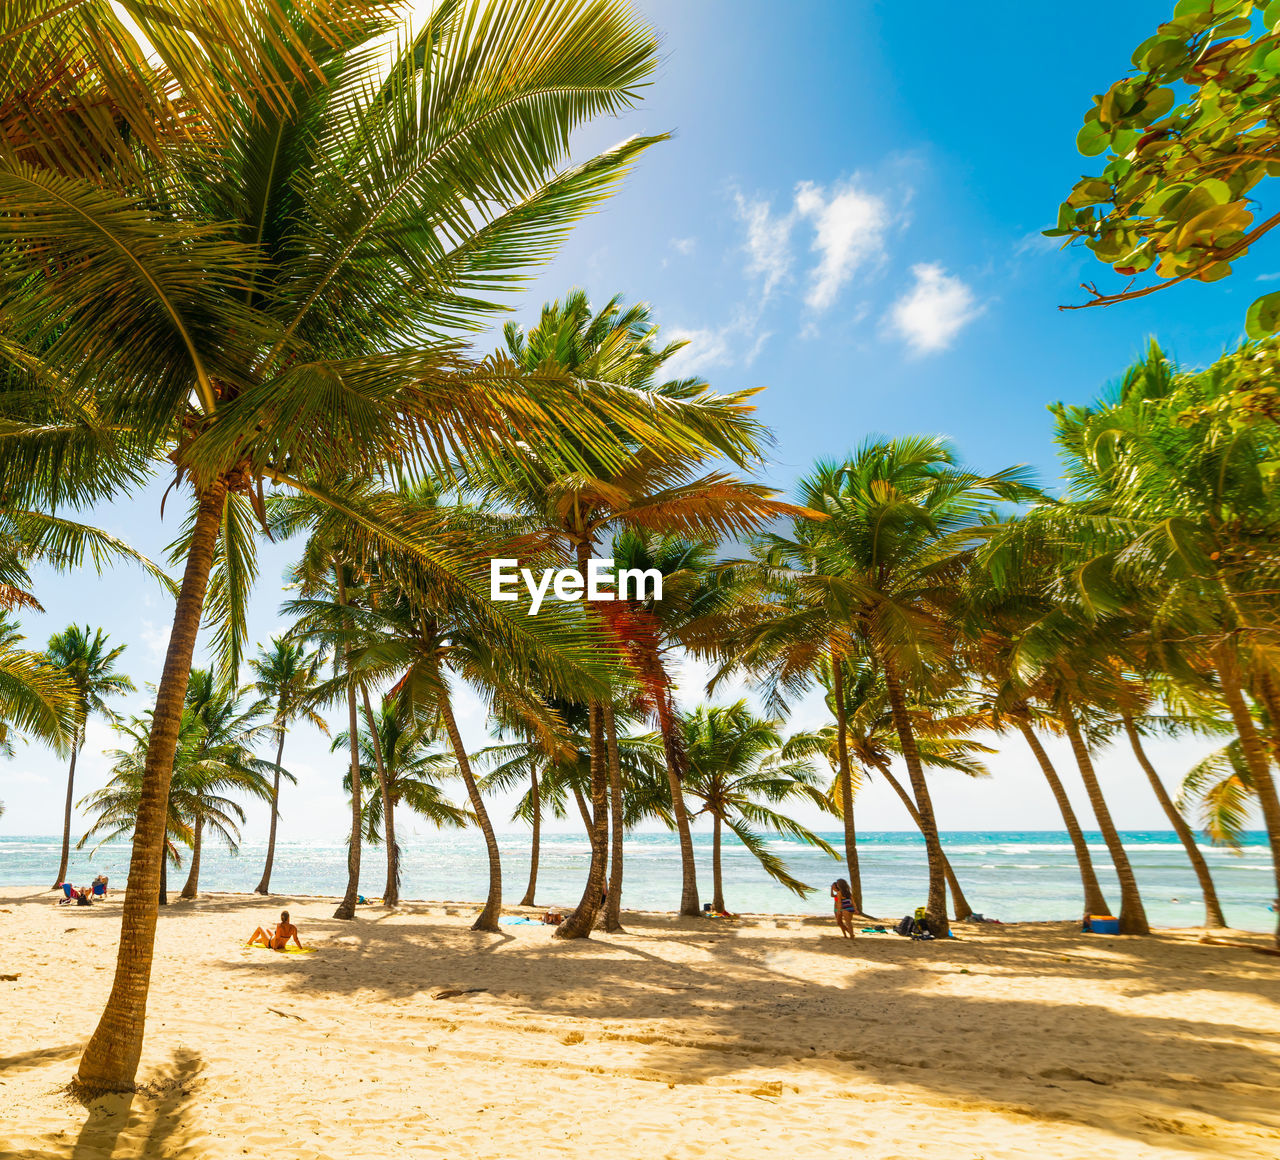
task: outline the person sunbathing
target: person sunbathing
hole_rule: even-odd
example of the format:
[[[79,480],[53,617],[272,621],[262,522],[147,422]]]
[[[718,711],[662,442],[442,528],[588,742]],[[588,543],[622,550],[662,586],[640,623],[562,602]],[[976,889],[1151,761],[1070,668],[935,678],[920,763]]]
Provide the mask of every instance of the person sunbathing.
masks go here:
[[[270,934],[261,926],[256,929],[245,946],[261,945],[272,950],[283,951],[287,946],[290,938],[299,949],[303,949],[298,937],[298,928],[290,922],[289,911],[281,911],[281,922],[276,926],[274,934]]]

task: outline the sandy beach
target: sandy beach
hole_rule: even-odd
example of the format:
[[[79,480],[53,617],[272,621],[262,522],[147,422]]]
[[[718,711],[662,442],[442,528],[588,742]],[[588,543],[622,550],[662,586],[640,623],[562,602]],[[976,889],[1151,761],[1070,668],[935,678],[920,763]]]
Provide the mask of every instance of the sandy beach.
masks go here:
[[[470,907],[442,904],[363,909],[354,924],[331,920],[333,900],[213,895],[162,910],[139,1094],[80,1102],[65,1089],[110,988],[120,900],[89,908],[58,907],[48,892],[0,889],[0,1154],[16,1157],[457,1157],[943,1157],[954,1160],[1018,1157],[1273,1157],[1280,1153],[1280,960],[1240,948],[1197,945],[1195,930],[1138,940],[1082,935],[1074,923],[957,928],[957,940],[925,944],[883,934],[842,941],[829,923],[777,916],[722,922],[627,914],[627,933],[561,945],[543,925],[505,925],[501,936],[470,933]],[[287,904],[314,954],[286,955],[242,948],[249,931]]]

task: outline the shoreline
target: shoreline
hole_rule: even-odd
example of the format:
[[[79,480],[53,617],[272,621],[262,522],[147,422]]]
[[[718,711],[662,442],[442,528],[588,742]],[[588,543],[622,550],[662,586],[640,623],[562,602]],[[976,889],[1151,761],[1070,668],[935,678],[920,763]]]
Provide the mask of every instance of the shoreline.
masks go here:
[[[343,900],[340,895],[288,893],[259,894],[239,891],[200,891],[194,900],[177,897],[179,888],[170,891],[169,903],[159,909],[162,917],[169,907],[195,911],[201,901],[231,901],[287,907],[292,904],[338,904]],[[402,898],[393,908],[384,907],[380,899],[370,898],[357,904],[357,912],[374,911],[390,914],[399,912],[441,917],[462,917],[461,910],[477,912],[485,905],[484,900]],[[728,920],[761,924],[777,921],[808,926],[832,925],[834,921],[831,911],[819,913],[731,911]],[[1069,917],[1044,919],[971,921],[951,919],[951,924],[968,930],[1010,928],[1079,926],[1082,918]],[[1192,924],[1169,926],[1151,924],[1152,934],[1198,934],[1208,931],[1230,934],[1248,939],[1269,941],[1267,932],[1229,926],[1208,927]],[[681,916],[676,911],[622,907],[621,915],[648,921],[698,925],[706,921],[724,922],[723,915],[712,919]],[[555,909],[567,915],[576,904],[539,903],[533,906],[503,903],[499,913],[504,916],[532,917]],[[47,898],[56,902],[56,890],[0,883],[0,898],[8,891],[35,890],[35,894],[23,897],[27,902]],[[904,916],[878,917],[858,913],[855,917],[868,923],[892,926]],[[112,888],[106,900],[96,899],[93,906],[109,905],[122,899],[124,891]]]
[[[0,1092],[0,1151],[21,1160],[180,1157],[227,1160],[268,1153],[290,1160],[338,1160],[349,1155],[436,1157],[543,1156],[559,1160],[595,1160],[609,1123],[608,1154],[617,1160],[732,1160],[840,1154],[846,1145],[871,1160],[917,1155],[994,1160],[1185,1160],[1188,1153],[1234,1160],[1269,1160],[1280,1152],[1280,1110],[1273,1093],[1280,1062],[1280,968],[1250,947],[1200,945],[1196,928],[1139,938],[1080,934],[1076,923],[973,924],[953,940],[913,941],[890,934],[840,938],[830,917],[762,915],[727,922],[627,911],[624,932],[562,943],[542,924],[506,924],[498,934],[469,931],[473,907],[449,899],[362,909],[355,922],[332,919],[333,896],[212,894],[164,908],[159,919],[139,1094],[75,1102],[66,1088],[112,983],[119,927],[116,900],[87,908],[59,907],[45,890],[0,888]],[[267,911],[286,904],[311,954],[275,954],[243,944]]]

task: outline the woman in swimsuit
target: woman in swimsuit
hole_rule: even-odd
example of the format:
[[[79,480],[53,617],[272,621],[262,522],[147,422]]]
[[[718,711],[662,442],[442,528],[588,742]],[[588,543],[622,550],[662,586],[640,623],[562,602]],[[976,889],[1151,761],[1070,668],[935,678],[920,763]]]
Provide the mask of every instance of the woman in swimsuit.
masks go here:
[[[274,934],[269,934],[262,926],[258,927],[248,941],[247,946],[251,946],[259,944],[270,949],[284,951],[291,937],[297,948],[302,949],[302,945],[298,938],[298,928],[291,923],[288,911],[281,911],[281,922],[276,927]]]
[[[844,879],[839,879],[831,884],[831,895],[834,900],[834,911],[838,926],[843,936],[851,939],[855,937],[853,926],[853,917],[855,912],[849,883]]]

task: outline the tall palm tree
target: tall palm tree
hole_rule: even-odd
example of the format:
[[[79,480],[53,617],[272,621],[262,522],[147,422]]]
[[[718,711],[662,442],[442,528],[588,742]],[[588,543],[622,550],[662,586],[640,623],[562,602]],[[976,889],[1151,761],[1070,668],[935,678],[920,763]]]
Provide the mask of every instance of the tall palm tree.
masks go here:
[[[394,698],[384,698],[374,719],[378,742],[367,724],[361,729],[358,744],[361,757],[360,776],[364,786],[364,838],[375,844],[389,839],[393,831],[386,826],[386,819],[393,815],[396,806],[402,804],[440,829],[447,827],[461,828],[473,821],[473,815],[449,801],[437,781],[452,774],[454,766],[447,756],[435,748],[436,736],[419,722],[405,719]],[[398,890],[400,883],[400,864],[398,848],[389,871]],[[334,751],[349,747],[350,738],[344,732],[335,736],[332,745]],[[346,788],[351,789],[348,777]]]
[[[224,805],[226,792],[235,791],[267,801],[271,790],[265,774],[269,766],[253,753],[253,746],[266,728],[261,720],[266,708],[265,701],[249,701],[250,692],[219,681],[212,670],[192,670],[187,695],[187,713],[193,719],[188,731],[192,743],[178,747],[182,761],[177,766],[170,793],[184,793],[190,798],[186,813],[191,823],[192,835],[189,873],[180,897],[194,900],[198,892],[204,834],[207,827],[232,851],[238,847],[239,836],[237,824],[244,821],[243,809],[234,802],[231,809]]]
[[[53,890],[59,889],[66,877],[69,859],[75,771],[78,754],[84,742],[85,729],[90,716],[95,714],[114,722],[115,716],[105,699],[136,689],[128,675],[116,671],[116,662],[125,650],[125,644],[108,650],[106,634],[100,628],[91,632],[89,626],[72,625],[50,638],[46,650],[48,662],[67,677],[75,687],[78,726],[72,742],[64,814],[64,829],[60,862]]]
[[[809,761],[785,759],[782,754],[783,744],[777,721],[753,716],[744,700],[727,706],[701,705],[680,717],[688,763],[685,790],[702,804],[699,812],[711,815],[713,827],[713,910],[725,912],[722,866],[722,831],[727,825],[773,879],[802,898],[815,889],[792,876],[782,859],[770,851],[757,829],[762,826],[777,833],[796,837],[836,858],[838,854],[824,839],[772,807],[796,799],[825,808],[827,802],[817,786],[818,776]]]
[[[252,551],[242,534],[267,482],[323,495],[335,475],[448,460],[455,452],[562,429],[571,412],[578,433],[604,451],[613,441],[592,398],[585,401],[558,376],[534,380],[501,361],[471,367],[450,338],[484,324],[501,292],[551,252],[569,227],[611,190],[652,138],[633,139],[578,166],[565,167],[574,128],[633,105],[657,58],[654,35],[616,0],[437,4],[417,34],[397,40],[389,67],[371,47],[397,28],[382,5],[365,5],[348,21],[231,18],[224,36],[238,68],[197,66],[178,76],[159,58],[135,52],[129,64],[156,91],[216,112],[192,146],[150,152],[144,165],[83,167],[76,172],[27,164],[13,147],[0,156],[0,215],[7,258],[0,280],[0,309],[11,344],[41,383],[93,370],[101,423],[129,430],[142,458],[172,458],[194,514],[168,654],[157,694],[152,759],[134,847],[116,979],[103,1023],[89,1044],[78,1075],[89,1086],[127,1089],[137,1068],[149,978],[166,796],[193,649],[215,558],[242,559]],[[611,422],[628,422],[661,444],[646,402],[611,399]],[[20,84],[0,93],[0,106],[26,99]],[[257,84],[270,60],[280,78]],[[366,516],[371,535],[393,532]],[[142,134],[130,134],[127,147],[143,151]],[[241,597],[228,583],[229,609]]]
[[[824,649],[838,660],[860,652],[870,657],[881,672],[926,845],[929,867],[928,918],[939,934],[947,933],[945,861],[908,702],[914,688],[927,689],[931,681],[955,686],[955,596],[976,550],[991,532],[990,505],[996,501],[1024,501],[1037,497],[1025,468],[1012,468],[989,476],[961,469],[949,444],[935,437],[869,440],[847,461],[821,462],[798,486],[797,498],[804,508],[824,518],[797,518],[790,536],[763,536],[767,564],[787,597],[761,603],[758,628],[744,627],[734,644],[744,646],[740,663],[759,668],[780,664],[779,684],[795,680],[812,669]]]
[[[321,657],[316,653],[308,653],[301,644],[282,636],[274,636],[269,648],[259,648],[258,655],[249,662],[254,678],[253,687],[259,697],[273,704],[272,730],[277,734],[277,748],[274,767],[268,847],[262,876],[254,892],[269,895],[277,832],[279,797],[283,753],[286,733],[293,720],[300,718],[307,720],[324,734],[328,734],[327,723],[306,701],[320,681]]]
[[[568,468],[525,450],[506,455],[496,468],[490,459],[470,482],[481,497],[500,501],[537,525],[529,547],[558,552],[586,577],[589,559],[608,531],[626,528],[700,535],[743,534],[783,509],[771,500],[772,491],[706,468],[716,453],[740,465],[759,458],[763,433],[742,396],[731,396],[712,444],[673,450],[633,443],[633,454],[621,460],[603,458],[583,447],[582,464]],[[684,344],[661,344],[648,307],[639,303],[626,309],[616,296],[594,313],[584,292],[574,290],[562,301],[545,304],[537,326],[525,331],[511,323],[504,329],[505,354],[528,373],[550,366],[562,367],[581,379],[593,393],[606,384],[631,390],[652,391],[659,414],[671,403],[709,399],[709,387],[696,379],[659,382],[663,366]],[[581,903],[555,933],[560,938],[587,937],[595,922],[608,855],[609,766],[603,705],[593,706],[592,859]],[[699,914],[691,838],[678,785],[679,763],[674,755],[668,761],[682,857],[682,914]],[[660,724],[669,745],[676,733],[662,712],[663,692],[654,689]],[[617,602],[600,609],[618,615]]]

